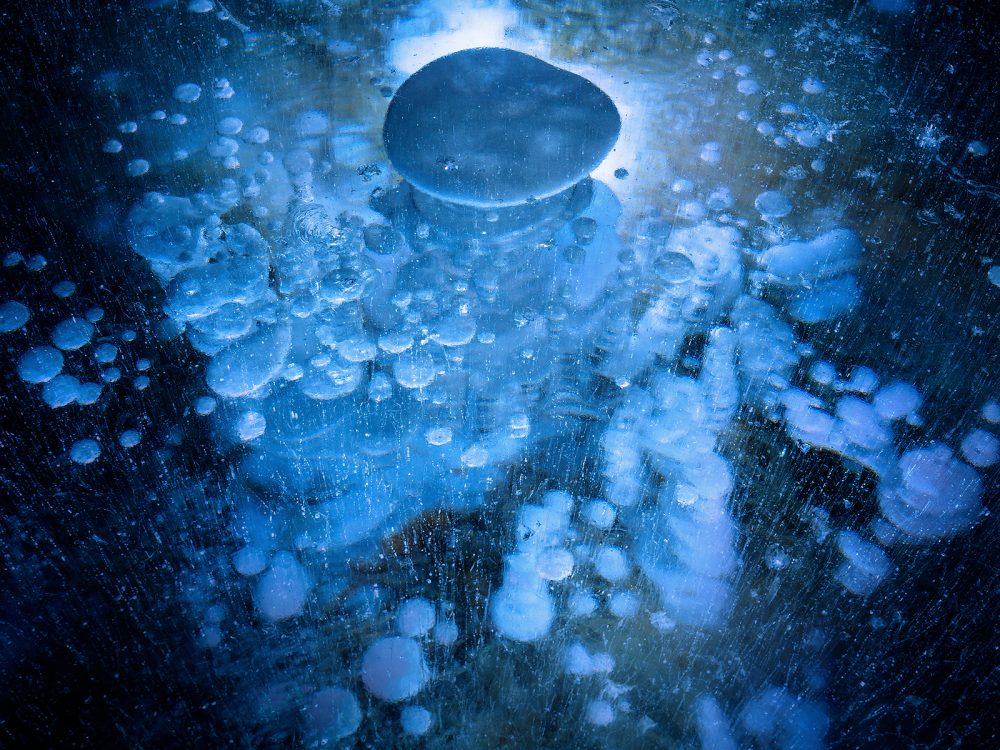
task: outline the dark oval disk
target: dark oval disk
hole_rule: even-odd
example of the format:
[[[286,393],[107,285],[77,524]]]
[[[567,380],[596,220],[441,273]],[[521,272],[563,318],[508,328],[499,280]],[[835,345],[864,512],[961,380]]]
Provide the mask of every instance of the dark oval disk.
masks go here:
[[[615,145],[622,122],[613,101],[589,80],[528,55],[508,49],[478,48],[460,51],[435,60],[418,70],[400,86],[389,105],[382,133],[389,158],[402,176],[418,189],[444,201],[485,208],[514,205],[532,198],[541,200],[566,189],[588,175]]]

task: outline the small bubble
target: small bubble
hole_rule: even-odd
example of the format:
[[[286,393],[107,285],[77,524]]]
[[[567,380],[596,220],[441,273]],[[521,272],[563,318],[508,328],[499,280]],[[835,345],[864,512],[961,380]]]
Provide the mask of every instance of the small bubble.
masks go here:
[[[462,464],[469,468],[479,468],[485,465],[489,458],[488,452],[482,445],[475,444],[463,451],[460,457]]]
[[[131,177],[138,177],[147,173],[150,168],[150,164],[147,160],[139,158],[139,159],[130,160],[126,166],[126,174]]]
[[[83,439],[74,443],[70,450],[70,458],[76,463],[83,465],[93,463],[100,456],[100,445],[96,440],[90,439]]]
[[[198,100],[201,95],[201,87],[194,83],[183,83],[174,88],[173,95],[176,100],[185,103],[192,103]]]
[[[812,94],[816,95],[821,94],[826,90],[825,84],[817,78],[810,76],[805,79],[802,84],[802,90],[807,94]]]
[[[425,438],[429,445],[440,446],[445,445],[451,442],[453,437],[453,432],[451,428],[447,427],[437,427],[428,429],[425,434]]]
[[[127,449],[134,447],[140,443],[141,438],[140,433],[136,430],[125,430],[119,436],[118,441],[120,446]]]

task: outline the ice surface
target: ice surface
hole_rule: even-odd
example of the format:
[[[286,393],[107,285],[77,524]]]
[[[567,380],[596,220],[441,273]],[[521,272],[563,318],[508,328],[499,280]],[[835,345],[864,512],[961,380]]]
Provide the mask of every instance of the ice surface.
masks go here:
[[[98,510],[76,501],[102,562],[122,553],[127,571],[163,566],[155,595],[175,610],[204,669],[193,683],[207,694],[226,681],[225,720],[280,744],[456,744],[572,745],[582,735],[597,746],[820,747],[830,723],[825,706],[868,697],[853,675],[825,676],[841,663],[909,638],[905,611],[935,611],[907,567],[919,557],[929,571],[967,544],[915,550],[988,523],[1000,409],[990,397],[988,296],[996,258],[960,247],[967,191],[994,200],[981,172],[996,152],[956,118],[914,126],[910,107],[876,130],[866,114],[893,102],[870,2],[835,29],[806,8],[793,30],[768,22],[767,49],[752,29],[651,2],[616,20],[612,3],[568,11],[554,3],[424,0],[401,7],[282,3],[281,12],[237,18],[216,2],[183,3],[184,70],[161,54],[160,88],[141,91],[136,73],[109,71],[93,83],[115,106],[84,150],[98,210],[79,227],[115,251],[123,238],[141,262],[135,288],[113,300],[118,264],[85,279],[58,249],[10,238],[5,267],[11,282],[0,320],[30,423],[53,424],[45,471],[102,499]],[[950,194],[916,193],[918,170],[939,168]],[[169,30],[179,16],[156,1],[136,8]],[[141,498],[141,523],[116,502],[131,491]],[[113,587],[114,602],[133,612],[132,588]],[[846,57],[866,71],[859,82],[838,68]],[[945,224],[956,248],[928,239]],[[984,384],[959,382],[974,361]],[[98,524],[111,511],[118,544]],[[781,675],[787,685],[761,685],[761,675]],[[969,280],[968,300],[946,295]],[[56,508],[66,493],[37,492]]]

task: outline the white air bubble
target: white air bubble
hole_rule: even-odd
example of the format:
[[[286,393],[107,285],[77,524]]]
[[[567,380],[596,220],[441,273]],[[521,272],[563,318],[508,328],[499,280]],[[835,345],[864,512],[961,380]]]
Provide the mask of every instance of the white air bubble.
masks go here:
[[[0,333],[7,333],[19,330],[27,323],[30,317],[30,312],[28,308],[20,302],[14,301],[8,301],[0,305]]]
[[[432,723],[432,715],[428,710],[420,706],[405,706],[401,712],[400,717],[400,722],[403,729],[406,733],[415,736],[422,736],[428,732]]]
[[[173,95],[176,100],[185,103],[192,103],[198,100],[201,94],[201,87],[193,83],[183,83],[174,88]]]
[[[137,446],[141,440],[141,434],[136,430],[125,430],[119,436],[118,441],[120,446],[127,449]]]
[[[84,465],[92,463],[97,460],[101,452],[99,443],[95,440],[91,439],[81,439],[73,444],[70,450],[70,459],[76,463]]]
[[[244,442],[250,442],[263,435],[266,429],[266,421],[264,416],[260,412],[254,411],[248,411],[241,414],[236,425],[236,433],[238,438]]]

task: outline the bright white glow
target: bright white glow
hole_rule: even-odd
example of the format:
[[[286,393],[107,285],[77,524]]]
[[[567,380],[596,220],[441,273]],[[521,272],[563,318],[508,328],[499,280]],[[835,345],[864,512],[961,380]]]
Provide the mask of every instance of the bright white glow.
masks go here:
[[[413,8],[410,17],[395,22],[393,33],[394,38],[389,47],[389,62],[400,76],[400,81],[435,59],[464,49],[482,47],[504,47],[539,56],[542,49],[541,37],[529,39],[520,34],[515,36],[507,30],[521,27],[518,12],[508,0],[426,0]]]

